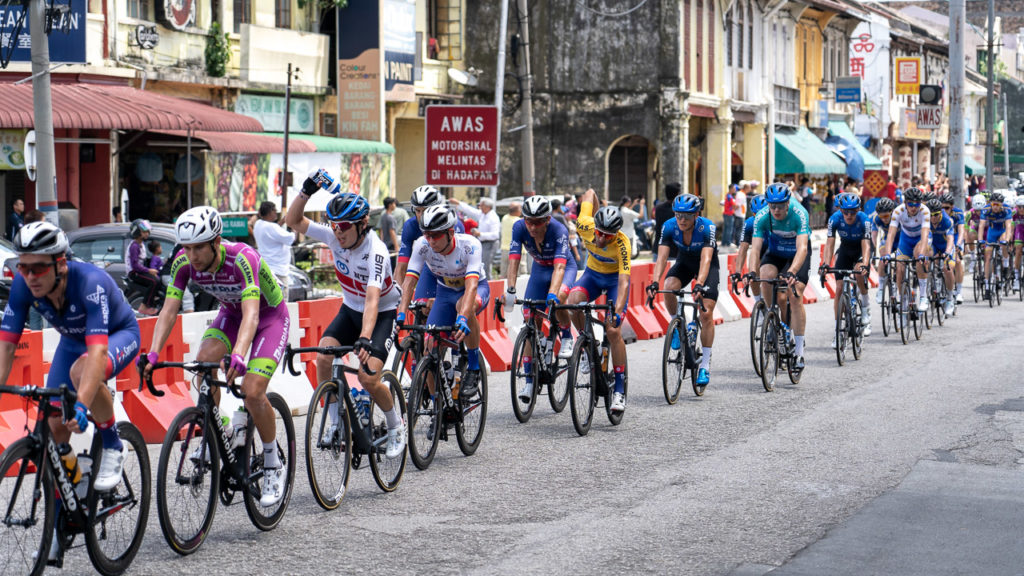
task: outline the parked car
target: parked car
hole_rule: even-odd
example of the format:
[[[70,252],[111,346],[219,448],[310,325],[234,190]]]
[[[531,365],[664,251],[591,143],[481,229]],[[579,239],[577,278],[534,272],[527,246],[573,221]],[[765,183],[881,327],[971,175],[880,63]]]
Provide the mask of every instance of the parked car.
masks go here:
[[[128,270],[126,260],[130,240],[129,233],[130,223],[112,223],[85,227],[68,233],[71,251],[76,257],[105,269],[123,290]],[[176,237],[173,224],[153,223],[150,239],[159,242],[163,249],[162,257],[166,260],[173,257],[172,251],[176,242]],[[308,276],[295,266],[291,266],[291,281],[289,291],[289,300],[294,301],[308,299],[312,294],[312,286]]]

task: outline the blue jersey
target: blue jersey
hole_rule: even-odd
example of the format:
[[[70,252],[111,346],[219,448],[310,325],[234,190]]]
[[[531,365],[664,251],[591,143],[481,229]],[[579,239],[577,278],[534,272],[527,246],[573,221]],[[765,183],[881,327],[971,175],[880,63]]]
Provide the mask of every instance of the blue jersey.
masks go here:
[[[981,211],[981,220],[987,222],[987,230],[1002,233],[1006,230],[1007,223],[1011,221],[1013,212],[1004,206],[1000,212],[994,212],[991,207],[987,207]]]
[[[841,211],[837,211],[828,219],[827,233],[827,237],[839,236],[841,244],[858,244],[865,239],[870,239],[871,223],[867,215],[863,211],[858,211],[854,224],[847,224],[845,219]]]
[[[535,264],[544,267],[552,267],[558,263],[564,264],[571,259],[568,238],[568,231],[565,226],[556,220],[552,219],[548,223],[546,232],[540,247],[536,243],[529,233],[524,218],[513,223],[509,255],[519,257],[524,247],[534,260]]]
[[[954,234],[955,226],[953,219],[942,211],[942,216],[940,221],[936,224],[933,220],[931,231],[932,246],[935,252],[945,252],[947,245],[947,241],[946,234]]]
[[[92,264],[68,260],[67,281],[63,309],[57,310],[45,296],[38,299],[33,296],[21,274],[16,275],[12,284],[10,297],[0,327],[0,340],[16,343],[20,339],[30,308],[34,308],[65,338],[88,345],[108,343],[108,335],[126,329],[133,329],[137,335],[139,329],[134,312],[126,300],[122,291],[108,274]]]
[[[879,233],[878,239],[880,244],[885,244],[889,230],[889,225],[880,218],[877,212],[871,215],[869,219],[871,226],[871,231]],[[899,236],[899,231],[897,230],[894,242],[898,244]]]
[[[677,261],[686,259],[699,265],[701,254],[704,248],[712,248],[715,252],[713,257],[717,259],[717,248],[715,236],[715,225],[709,219],[702,217],[695,217],[689,244],[685,243],[684,232],[679,228],[677,220],[673,218],[665,222],[662,228],[661,245],[670,246],[674,244],[677,248]]]
[[[809,214],[795,198],[791,198],[787,215],[784,219],[778,220],[772,216],[769,209],[762,210],[755,215],[753,237],[766,239],[767,252],[783,258],[792,259],[797,254],[797,238],[801,235],[810,236]]]
[[[420,229],[417,217],[414,216],[409,218],[404,222],[400,240],[400,245],[398,253],[398,262],[407,262],[411,256],[412,252],[412,248],[415,240],[422,236],[422,230]],[[457,219],[455,226],[457,233],[465,233],[465,229],[463,223]]]
[[[754,216],[750,216],[745,220],[741,236],[740,243],[745,243],[750,244],[753,238],[753,230]]]

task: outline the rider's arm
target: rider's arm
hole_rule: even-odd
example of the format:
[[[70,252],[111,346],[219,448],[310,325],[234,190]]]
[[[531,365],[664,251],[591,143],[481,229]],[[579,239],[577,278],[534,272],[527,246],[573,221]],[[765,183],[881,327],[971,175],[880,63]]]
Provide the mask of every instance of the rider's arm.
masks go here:
[[[757,274],[759,270],[760,266],[761,251],[763,243],[763,239],[759,237],[755,236],[752,241],[750,246],[748,260],[748,271]]]
[[[310,220],[304,216],[304,209],[308,201],[309,197],[305,192],[301,192],[292,199],[288,209],[285,222],[292,229],[301,234],[305,234],[307,230]]]
[[[828,236],[825,245],[824,250],[820,264],[820,266],[828,266],[831,264],[834,253],[835,245],[835,236]]]
[[[615,315],[622,315],[628,299],[624,295],[628,294],[630,279],[630,275],[628,272],[624,273],[620,272],[618,276],[618,293],[620,296],[615,303]]]
[[[87,382],[93,382],[102,386],[106,379],[106,370],[108,359],[108,345],[106,339],[89,343],[89,339],[87,336],[87,355],[83,371],[81,375],[81,380],[77,383],[77,388],[80,394],[79,399],[84,405],[91,406],[96,393],[104,393],[99,386],[92,387],[93,395],[91,398],[81,398],[81,392],[85,389],[83,385]]]
[[[247,355],[259,323],[259,319],[260,301],[258,297],[254,299],[244,299],[241,303],[242,317],[234,347],[231,352],[245,358]]]
[[[712,259],[714,255],[714,247],[705,245],[702,249],[699,270],[696,280],[702,286],[706,284],[711,265]]]
[[[925,213],[923,217],[923,221],[921,227],[921,234],[918,243],[918,248],[924,253],[928,252],[929,239],[931,227],[929,214]],[[922,206],[921,211],[926,212],[926,208]]]
[[[381,290],[373,286],[367,286],[365,297],[360,338],[371,339],[375,327],[378,314],[378,308]]]
[[[0,382],[7,383],[9,375],[13,365],[14,356],[16,348],[16,343],[4,340],[0,340]]]
[[[670,253],[670,249],[668,245],[662,243],[658,248],[656,263],[652,277],[652,281],[660,281],[661,278],[667,263],[668,258]]]
[[[399,244],[394,277],[404,284],[414,241],[412,238],[415,229],[418,228],[418,220],[414,213],[411,217],[407,219],[403,225],[401,237]]]
[[[464,283],[465,290],[463,296],[457,303],[457,314],[469,318],[475,316],[476,311],[475,307],[476,303],[477,290],[479,282],[479,276],[473,273],[468,273]]]
[[[861,239],[861,245],[862,265],[866,268],[870,268],[871,250],[871,240],[866,236]]]
[[[884,254],[891,254],[895,238],[899,228],[895,215],[890,223],[888,232],[886,238],[884,249]]]
[[[191,275],[191,270],[188,259],[183,250],[180,251],[174,256],[170,274],[171,280],[166,290],[165,301],[155,324],[152,341],[148,351],[160,353],[176,321],[187,285]]]

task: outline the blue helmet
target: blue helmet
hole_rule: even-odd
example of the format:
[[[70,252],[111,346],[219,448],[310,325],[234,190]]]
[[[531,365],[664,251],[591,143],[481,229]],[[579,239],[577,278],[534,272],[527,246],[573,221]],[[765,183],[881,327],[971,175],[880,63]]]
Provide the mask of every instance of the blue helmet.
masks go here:
[[[699,211],[701,207],[701,200],[698,196],[691,194],[680,194],[673,200],[673,211],[677,213],[695,213]]]
[[[764,197],[768,203],[779,203],[788,202],[791,197],[791,191],[784,183],[774,183],[767,187]]]
[[[839,195],[836,199],[838,207],[843,210],[852,210],[860,208],[860,198],[855,195],[855,194],[847,192]]]
[[[370,207],[366,199],[354,193],[342,193],[335,196],[326,207],[326,215],[329,220],[333,222],[358,222],[368,215]]]
[[[755,195],[751,200],[751,210],[756,213],[763,209],[767,206],[767,201],[764,195]]]

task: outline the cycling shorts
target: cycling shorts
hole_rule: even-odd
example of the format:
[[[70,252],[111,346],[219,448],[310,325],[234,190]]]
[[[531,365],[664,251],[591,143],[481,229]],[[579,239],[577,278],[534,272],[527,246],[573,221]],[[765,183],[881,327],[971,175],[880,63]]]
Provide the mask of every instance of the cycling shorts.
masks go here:
[[[760,263],[761,266],[768,265],[774,266],[780,273],[787,271],[791,266],[793,259],[780,256],[767,251],[762,257]],[[806,285],[809,279],[810,259],[809,252],[802,265],[796,273],[797,281]]]
[[[896,255],[901,256],[914,257],[914,249],[920,240],[920,236],[916,237],[911,237],[905,234],[901,234],[896,251]]]
[[[427,325],[444,326],[453,326],[458,315],[457,304],[464,294],[465,290],[455,290],[435,281],[436,289],[435,300],[426,321]],[[477,316],[485,311],[490,295],[489,283],[485,280],[480,280],[477,286],[477,296],[476,300]]]
[[[289,333],[290,317],[286,305],[283,301],[276,308],[266,308],[262,310],[250,350],[247,370],[268,378],[272,377],[283,356]],[[218,314],[203,335],[202,340],[212,338],[221,341],[230,353],[234,346],[242,319],[241,312],[230,311],[222,305]]]
[[[675,263],[667,273],[667,277],[673,277],[679,279],[683,287],[687,288],[691,282],[697,278],[699,274],[699,261],[695,263],[692,259],[678,258]],[[719,297],[719,283],[720,271],[717,258],[712,258],[711,263],[704,286],[706,290],[705,298],[717,302]]]
[[[414,299],[419,300],[435,298],[438,283],[436,278],[427,266],[424,265],[421,269],[414,294]]]
[[[990,227],[986,231],[986,237],[985,241],[990,244],[997,244],[1002,236],[1004,231],[994,229]]]
[[[619,272],[603,273],[597,272],[588,267],[583,273],[572,290],[572,292],[580,292],[584,293],[588,302],[592,302],[598,298],[603,294],[607,296],[607,303],[613,305],[616,303],[618,292],[618,282]],[[628,303],[628,289],[623,299]]]
[[[1020,224],[1015,226],[1013,235],[1013,239],[1016,244],[1024,244],[1024,224]]]
[[[350,346],[354,344],[362,331],[363,313],[348,307],[343,304],[333,320],[321,336],[334,338],[342,346]],[[397,310],[392,310],[378,312],[375,325],[371,337],[370,356],[386,362],[392,344],[393,333]]]
[[[523,299],[541,300],[546,299],[549,291],[552,276],[554,271],[554,267],[542,266],[535,264],[531,270],[528,282]],[[571,259],[566,263],[565,271],[559,293],[560,297],[563,290],[567,292],[575,285],[577,270],[575,262]]]
[[[853,270],[860,262],[863,256],[859,241],[855,246],[847,243],[841,243],[835,258],[835,262],[834,267],[843,270]]]
[[[138,353],[141,339],[137,324],[129,328],[120,330],[108,335],[108,347],[106,368],[104,378],[108,380],[114,377],[130,366]],[[46,383],[46,388],[57,388],[62,384],[67,384],[70,389],[76,389],[70,378],[70,373],[72,366],[76,360],[87,355],[87,346],[84,342],[62,337],[54,353],[51,366]]]

